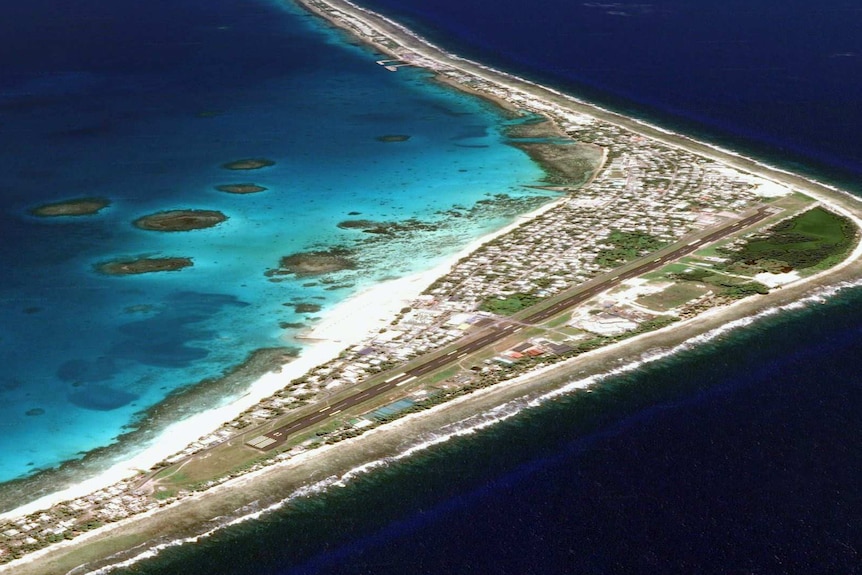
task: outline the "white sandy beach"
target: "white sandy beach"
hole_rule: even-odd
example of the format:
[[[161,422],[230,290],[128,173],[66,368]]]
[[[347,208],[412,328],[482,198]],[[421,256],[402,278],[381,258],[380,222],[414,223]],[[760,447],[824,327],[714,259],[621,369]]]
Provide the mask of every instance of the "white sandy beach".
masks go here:
[[[446,274],[455,262],[471,253],[483,244],[509,232],[523,223],[542,214],[566,201],[566,197],[560,197],[531,212],[518,217],[514,222],[494,232],[478,238],[431,269],[375,285],[356,294],[327,311],[302,342],[305,347],[297,359],[283,366],[279,372],[266,374],[251,385],[243,396],[217,409],[207,411],[173,424],[146,449],[127,460],[118,463],[96,476],[2,514],[0,518],[16,517],[49,507],[59,502],[83,496],[133,476],[178,452],[183,447],[214,431],[263,399],[283,388],[291,381],[317,366],[336,358],[342,350],[363,341],[389,323],[399,310],[410,303],[436,279]]]

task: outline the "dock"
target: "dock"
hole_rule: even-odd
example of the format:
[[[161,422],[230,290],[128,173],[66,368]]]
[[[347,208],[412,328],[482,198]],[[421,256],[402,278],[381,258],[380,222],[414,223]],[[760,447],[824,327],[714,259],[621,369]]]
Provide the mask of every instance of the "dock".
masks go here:
[[[414,66],[415,64],[399,59],[385,59],[376,61],[377,64],[392,72],[396,72],[400,67],[409,66]]]

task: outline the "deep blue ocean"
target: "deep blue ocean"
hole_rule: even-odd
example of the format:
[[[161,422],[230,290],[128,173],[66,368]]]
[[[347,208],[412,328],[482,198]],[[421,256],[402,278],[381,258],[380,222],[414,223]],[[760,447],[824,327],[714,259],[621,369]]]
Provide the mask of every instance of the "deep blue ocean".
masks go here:
[[[9,376],[4,387],[4,431],[13,449],[35,430],[87,429],[101,446],[149,402],[242,360],[248,351],[281,341],[282,302],[319,295],[335,302],[339,294],[265,281],[261,272],[288,251],[349,241],[334,225],[347,211],[432,218],[441,210],[501,191],[512,194],[540,175],[522,155],[503,145],[497,129],[504,120],[483,104],[430,87],[419,72],[380,75],[371,55],[312,23],[298,11],[257,0],[133,4],[92,0],[72,5],[38,1],[12,6],[0,26],[0,114],[3,217],[2,352]],[[853,573],[862,571],[862,375],[862,292],[855,287],[802,309],[781,312],[711,342],[607,380],[593,392],[566,395],[467,438],[455,439],[318,495],[124,570],[135,574],[452,573],[716,574]],[[670,2],[454,1],[363,0],[450,49],[608,106],[858,191],[862,167],[862,10],[849,1]],[[220,227],[179,237],[153,236],[128,225],[138,215],[175,207],[210,207],[232,216]],[[195,256],[195,268],[155,278],[106,278],[93,274],[91,264],[121,254],[168,253]],[[105,213],[85,220],[43,222],[26,215],[34,203],[83,195],[103,195],[115,201]],[[271,188],[257,197],[227,197],[211,189],[236,177],[218,168],[225,160],[267,156],[279,162],[269,170],[240,176]],[[361,283],[408,271],[391,262],[351,281]],[[35,442],[8,459],[25,468],[43,444]],[[75,442],[35,465],[48,467],[82,447]],[[454,178],[448,192],[409,187],[444,180],[443,172]],[[477,222],[451,232],[452,242],[481,232]],[[408,142],[381,144],[376,135],[410,133]],[[78,334],[61,344],[44,338],[63,330]]]

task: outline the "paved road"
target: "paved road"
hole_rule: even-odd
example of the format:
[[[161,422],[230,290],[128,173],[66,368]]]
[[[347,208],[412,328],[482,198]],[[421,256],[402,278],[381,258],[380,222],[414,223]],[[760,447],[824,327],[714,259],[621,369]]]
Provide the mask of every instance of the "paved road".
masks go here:
[[[253,440],[260,450],[271,450],[282,444],[293,434],[348,409],[410,382],[421,376],[440,369],[523,329],[525,324],[534,324],[542,322],[560,313],[620,284],[624,280],[634,278],[656,270],[699,249],[704,245],[714,242],[755,223],[771,214],[771,210],[763,206],[750,216],[719,229],[665,254],[606,279],[589,282],[569,296],[514,323],[503,320],[486,328],[480,337],[467,341],[446,354],[436,357],[408,370],[393,375],[383,382],[323,407],[316,412],[305,416],[265,434],[268,441],[260,442]]]

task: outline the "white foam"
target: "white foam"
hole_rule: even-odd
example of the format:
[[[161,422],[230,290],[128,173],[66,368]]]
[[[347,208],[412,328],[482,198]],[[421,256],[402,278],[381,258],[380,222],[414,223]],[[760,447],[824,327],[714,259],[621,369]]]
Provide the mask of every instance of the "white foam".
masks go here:
[[[223,529],[256,519],[281,509],[298,499],[320,494],[334,487],[344,487],[357,478],[455,439],[472,435],[561,397],[597,385],[610,378],[635,371],[643,366],[695,348],[768,317],[787,312],[825,303],[836,294],[847,289],[862,287],[862,279],[821,288],[794,302],[765,309],[754,315],[729,322],[672,347],[645,352],[636,359],[606,372],[570,381],[555,389],[535,397],[521,397],[469,416],[457,422],[441,427],[438,431],[422,434],[396,454],[360,464],[340,475],[333,475],[298,489],[280,501],[259,509],[254,506],[246,506],[250,511],[235,517],[226,518],[204,533],[159,544],[145,550],[131,558],[92,572],[97,575],[104,575],[118,568],[124,568],[157,555],[165,549],[199,541]],[[503,386],[516,385],[525,379],[536,377],[536,372],[461,397],[426,411],[409,415],[367,433],[368,435],[409,425],[436,412],[473,399],[477,396],[493,392]],[[312,457],[324,456],[331,446],[308,452],[238,478],[213,489],[218,490],[234,488],[246,481],[253,481],[256,475],[288,466],[295,466]],[[551,365],[544,370],[556,369],[560,365]],[[364,438],[360,437],[346,441],[359,442]]]

